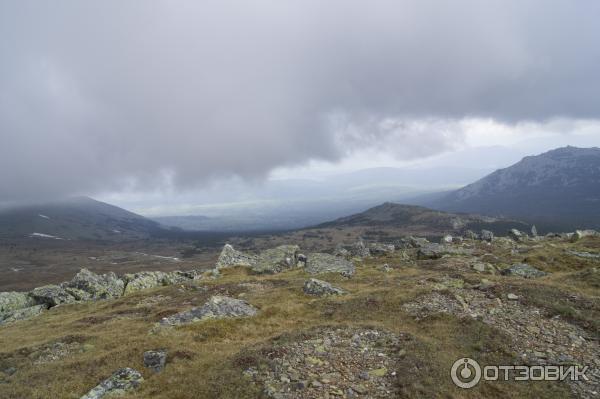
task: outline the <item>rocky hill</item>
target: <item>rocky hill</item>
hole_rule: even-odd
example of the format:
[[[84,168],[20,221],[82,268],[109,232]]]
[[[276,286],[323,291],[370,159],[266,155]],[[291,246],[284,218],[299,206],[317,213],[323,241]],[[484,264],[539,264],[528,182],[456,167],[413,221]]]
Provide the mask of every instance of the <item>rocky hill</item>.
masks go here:
[[[158,223],[118,207],[94,200],[88,197],[78,197],[61,201],[16,207],[0,210],[0,238],[39,240],[104,240],[117,241],[147,238],[154,233],[161,230]]]
[[[528,225],[521,222],[504,219],[468,214],[451,213],[429,209],[424,207],[387,202],[383,204],[369,209],[363,212],[318,225],[317,228],[342,228],[362,226],[397,228],[407,231],[429,231],[433,234],[457,232],[463,232],[467,230],[475,230],[486,229],[499,234],[505,233],[508,229],[513,228],[529,230]]]
[[[600,148],[587,148],[563,147],[535,156],[527,156],[511,167],[498,170],[474,183],[429,203],[434,208],[449,211],[471,212],[488,215],[518,218],[548,229],[565,230],[577,227],[600,228]]]
[[[595,398],[600,388],[600,349],[599,342],[600,236],[591,230],[570,234],[530,237],[523,233],[483,240],[465,237],[435,245],[420,237],[407,237],[402,246],[377,245],[386,251],[334,255],[308,252],[293,244],[245,254],[227,244],[212,271],[143,272],[118,276],[112,272],[101,276],[84,269],[68,282],[36,288],[28,292],[0,292],[0,397],[8,399],[80,398],[96,399],[120,396],[131,398],[334,398],[446,397],[527,398]],[[587,381],[482,381],[468,392],[454,385],[449,375],[453,364],[466,356],[484,365],[534,365],[555,364],[588,366]]]

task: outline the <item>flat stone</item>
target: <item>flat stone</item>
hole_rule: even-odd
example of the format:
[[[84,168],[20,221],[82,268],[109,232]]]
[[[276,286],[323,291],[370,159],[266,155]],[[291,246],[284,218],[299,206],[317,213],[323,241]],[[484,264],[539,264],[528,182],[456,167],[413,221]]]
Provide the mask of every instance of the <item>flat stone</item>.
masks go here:
[[[160,321],[160,325],[167,326],[174,326],[192,323],[208,319],[230,318],[239,317],[247,317],[256,315],[258,311],[255,307],[242,300],[232,298],[223,296],[212,296],[204,305],[164,318]]]
[[[347,275],[352,275],[355,271],[355,267],[353,263],[343,258],[334,256],[334,255],[323,253],[312,253],[307,256],[307,261],[305,269],[309,274],[317,274],[333,272],[334,273],[341,273]]]
[[[128,391],[138,388],[144,380],[140,372],[130,368],[121,368],[114,373],[113,375],[102,382],[91,390],[79,399],[99,399],[111,396],[111,397],[124,394]]]

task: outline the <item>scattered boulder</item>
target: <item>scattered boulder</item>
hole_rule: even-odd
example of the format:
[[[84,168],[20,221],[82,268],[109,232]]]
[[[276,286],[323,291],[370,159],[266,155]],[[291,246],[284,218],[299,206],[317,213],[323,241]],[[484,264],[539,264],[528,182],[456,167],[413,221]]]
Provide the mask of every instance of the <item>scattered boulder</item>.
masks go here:
[[[396,247],[392,244],[375,243],[371,243],[369,246],[369,251],[371,255],[378,256],[386,255],[394,253]]]
[[[297,267],[298,261],[298,254],[300,250],[299,246],[295,245],[282,245],[275,248],[268,249],[260,253],[256,263],[252,266],[252,270],[256,273],[267,273],[269,274],[278,273],[285,270]]]
[[[212,296],[204,305],[164,318],[160,321],[160,325],[165,326],[174,326],[187,324],[207,319],[239,317],[247,317],[256,315],[258,311],[256,308],[246,302],[241,300],[223,296]]]
[[[215,267],[218,269],[226,267],[237,266],[254,266],[257,262],[258,258],[254,255],[246,254],[240,251],[236,250],[229,244],[225,244],[220,254]]]
[[[453,241],[453,236],[451,235],[444,235],[441,240],[441,243],[447,244],[451,244]]]
[[[408,241],[411,247],[414,248],[418,248],[429,245],[430,243],[426,238],[409,236],[411,237],[408,237]]]
[[[476,262],[472,264],[471,263],[471,268],[475,271],[479,273],[490,274],[495,274],[496,270],[494,266],[489,263],[485,262]]]
[[[520,264],[515,264],[506,269],[502,270],[501,274],[506,275],[510,275],[519,276],[525,278],[535,278],[542,277],[547,275],[547,273],[537,269],[530,265],[523,263],[518,263]]]
[[[463,243],[463,237],[459,236],[453,236],[452,239],[452,243],[459,244]]]
[[[508,237],[517,242],[519,242],[523,241],[526,237],[526,235],[522,232],[517,229],[510,229],[508,232]]]
[[[148,351],[144,352],[143,357],[144,366],[151,369],[156,373],[160,372],[164,369],[166,362],[167,355],[167,351],[163,349]]]
[[[483,229],[485,230],[481,230],[480,236],[481,240],[490,242],[494,239],[494,235],[492,231],[487,230]]]
[[[48,308],[49,305],[43,304],[41,305],[36,305],[29,307],[18,309],[4,315],[4,319],[0,318],[0,324],[6,324],[18,321],[23,320],[29,319],[38,315]]]
[[[165,272],[157,271],[145,271],[132,274],[124,274],[123,279],[126,283],[124,291],[124,295],[134,292],[146,289],[154,288],[163,285],[163,282],[166,276]]]
[[[188,271],[176,271],[164,273],[162,281],[162,285],[169,285],[182,284],[188,282],[192,280],[197,280],[202,278],[202,273],[198,271],[194,270]]]
[[[1,320],[11,314],[15,311],[21,309],[35,305],[35,301],[25,292],[0,292],[0,320]]]
[[[537,229],[535,225],[532,225],[531,230],[531,235],[534,237],[538,237],[538,234]]]
[[[312,253],[308,255],[305,270],[311,274],[318,274],[331,272],[336,273],[341,273],[345,275],[353,275],[355,271],[355,267],[352,262],[340,257],[324,253]]]
[[[100,399],[109,396],[114,396],[123,394],[128,391],[138,388],[143,381],[142,373],[130,368],[121,368],[114,373],[113,375],[102,382],[79,399]]]
[[[512,293],[508,293],[507,295],[507,299],[510,300],[518,300],[519,298],[518,296]]]
[[[343,244],[339,243],[335,246],[334,253],[332,253],[336,256],[343,257],[348,257],[351,255],[349,251],[345,248]]]
[[[63,304],[76,302],[76,298],[67,292],[63,287],[56,285],[48,285],[40,287],[34,288],[30,293],[31,297],[35,300],[36,304],[45,305],[51,307]]]
[[[69,282],[61,284],[67,292],[78,300],[92,300],[117,298],[123,295],[125,285],[124,281],[118,278],[115,273],[111,272],[107,274],[101,275],[96,274],[84,268],[80,270],[74,278]]]
[[[361,258],[368,257],[371,255],[370,249],[367,247],[362,239],[359,239],[359,240],[351,245],[348,249],[350,253],[352,256]]]
[[[420,247],[417,253],[417,259],[440,259],[443,255],[447,253],[444,246],[439,244],[434,243],[430,243],[425,246]]]
[[[317,296],[336,295],[340,295],[345,294],[345,291],[339,288],[333,286],[329,283],[318,279],[311,278],[304,283],[303,289],[306,294],[311,295]]]
[[[599,235],[597,231],[588,229],[589,230],[576,230],[570,237],[571,242],[575,242],[585,237],[595,236]]]

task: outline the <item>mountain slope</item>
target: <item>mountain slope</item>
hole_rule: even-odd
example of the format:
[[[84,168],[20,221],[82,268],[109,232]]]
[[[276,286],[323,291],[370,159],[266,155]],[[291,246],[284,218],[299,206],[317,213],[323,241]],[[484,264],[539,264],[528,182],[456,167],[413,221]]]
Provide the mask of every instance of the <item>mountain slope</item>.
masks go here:
[[[369,209],[364,212],[345,217],[329,222],[321,224],[316,227],[323,228],[332,228],[355,227],[359,226],[400,228],[406,230],[440,232],[459,232],[469,229],[475,230],[486,229],[499,233],[505,233],[508,228],[529,229],[528,225],[521,222],[476,215],[451,213],[429,209],[424,207],[391,203],[389,202]]]
[[[451,211],[472,212],[491,215],[513,217],[554,228],[570,229],[575,228],[600,228],[600,148],[586,148],[564,147],[535,156],[526,157],[513,166],[499,170],[463,188],[453,192],[429,204],[437,209]]]
[[[0,210],[0,238],[60,239],[79,239],[108,240],[115,241],[148,238],[152,233],[160,230],[159,224],[141,216],[118,207],[94,200],[87,197],[79,197],[51,203],[32,205]]]

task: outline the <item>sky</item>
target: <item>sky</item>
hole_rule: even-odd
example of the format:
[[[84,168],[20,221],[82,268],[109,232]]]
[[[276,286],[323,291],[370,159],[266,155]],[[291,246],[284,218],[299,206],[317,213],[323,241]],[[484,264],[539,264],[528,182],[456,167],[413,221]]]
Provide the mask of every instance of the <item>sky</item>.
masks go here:
[[[254,187],[272,179],[317,178],[372,167],[429,168],[470,160],[482,169],[507,166],[521,156],[565,145],[600,146],[600,45],[599,2],[583,0],[461,0],[446,2],[424,0],[236,1],[37,1],[0,1],[0,202],[39,201],[73,195],[89,195],[128,204],[141,211],[154,203],[202,200],[205,191],[232,179]],[[497,149],[497,157],[489,157],[490,148]],[[228,200],[226,191],[218,199]]]

